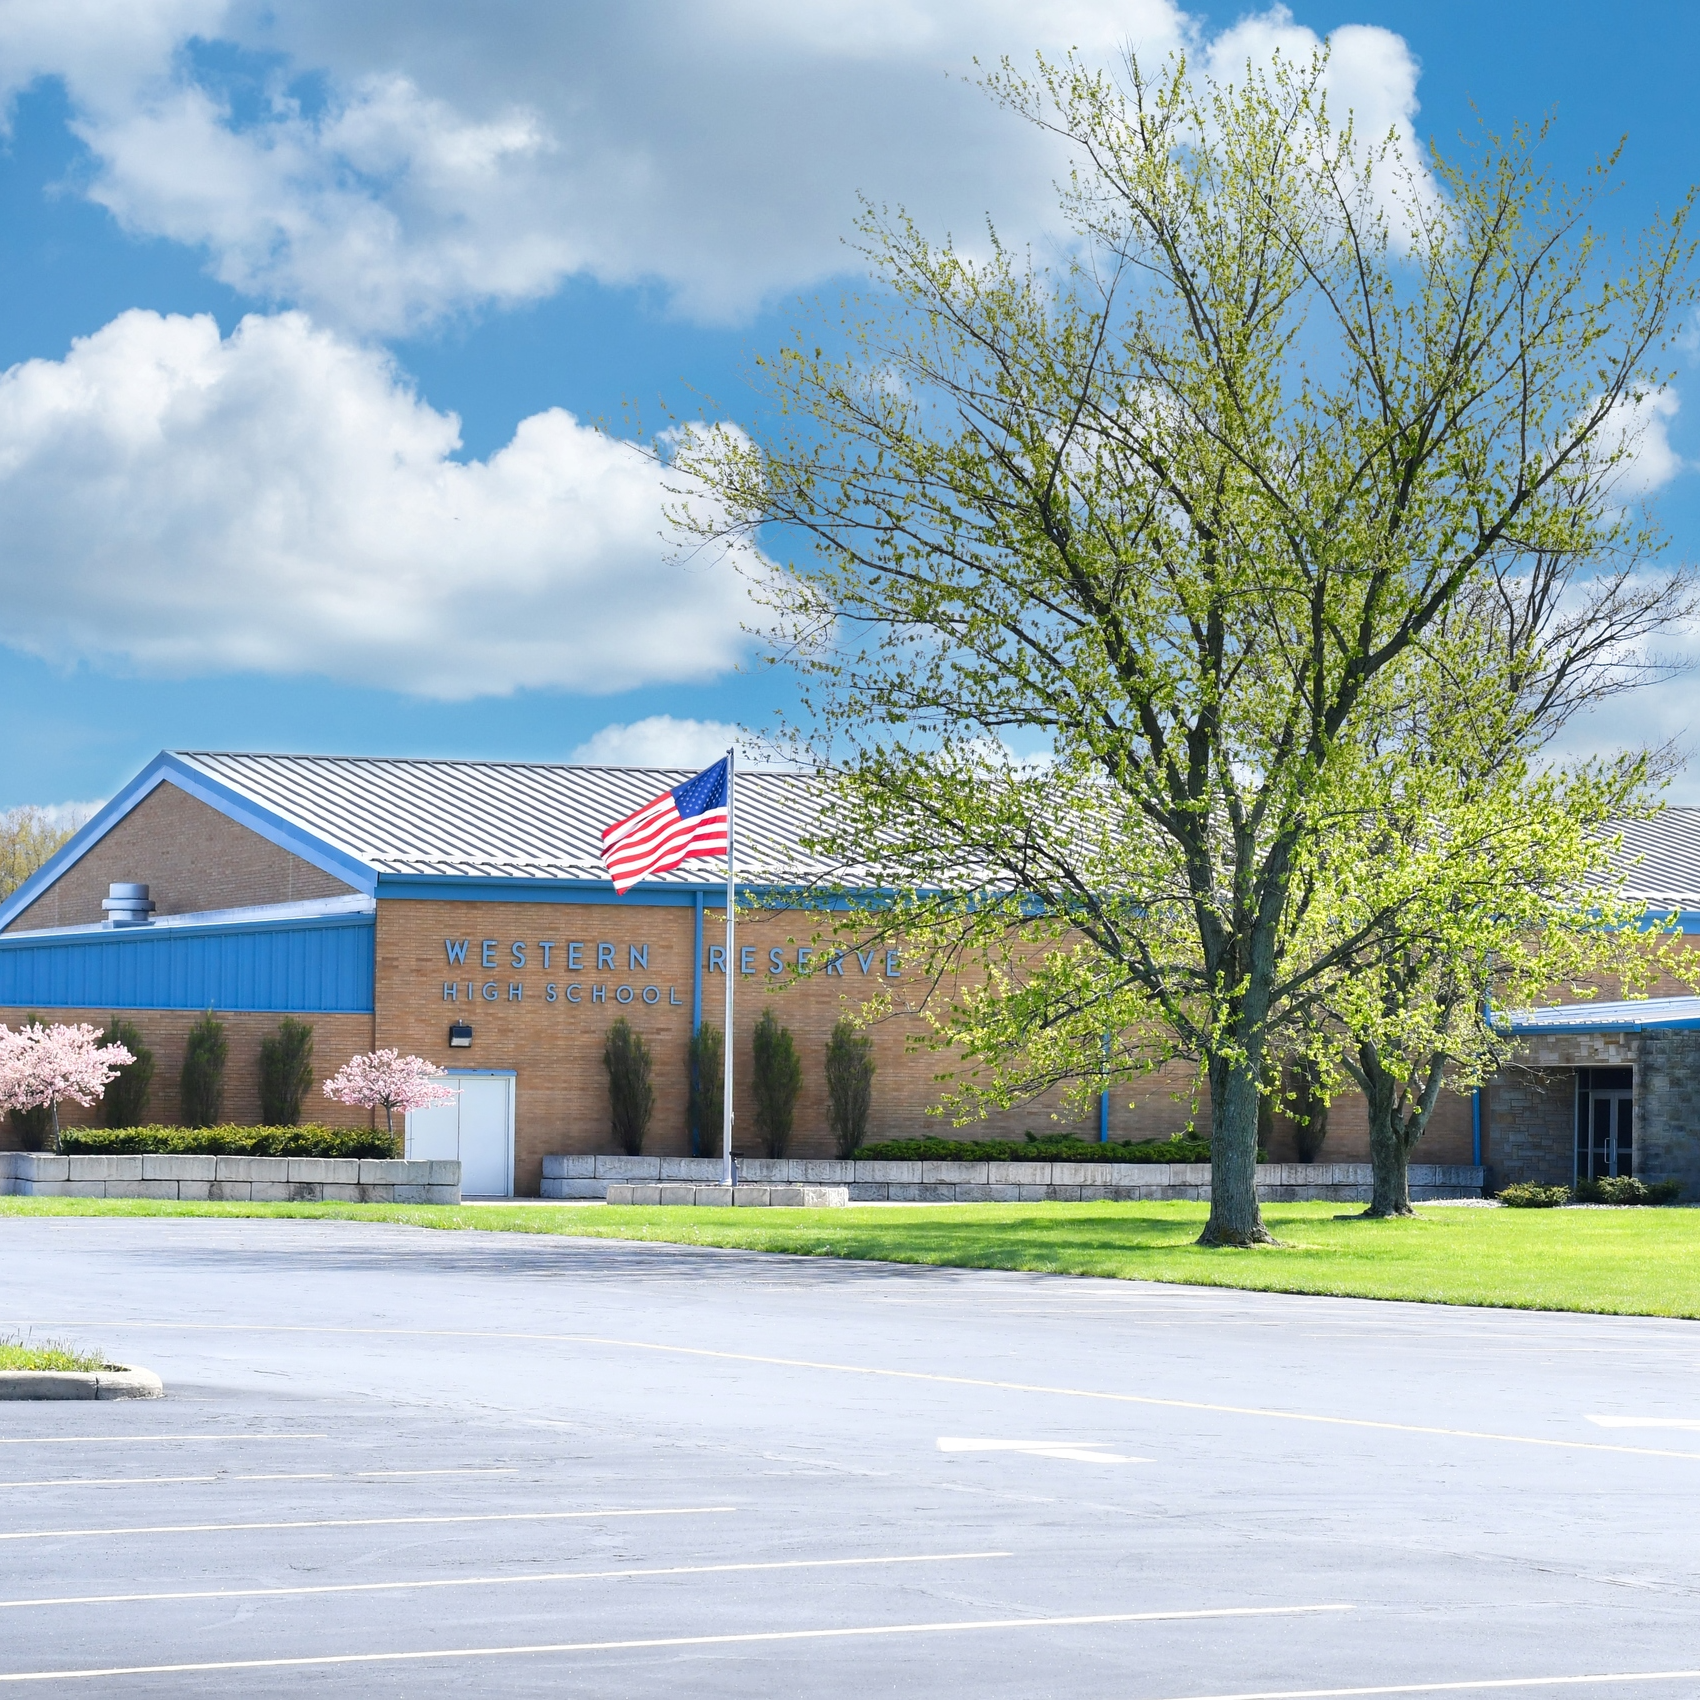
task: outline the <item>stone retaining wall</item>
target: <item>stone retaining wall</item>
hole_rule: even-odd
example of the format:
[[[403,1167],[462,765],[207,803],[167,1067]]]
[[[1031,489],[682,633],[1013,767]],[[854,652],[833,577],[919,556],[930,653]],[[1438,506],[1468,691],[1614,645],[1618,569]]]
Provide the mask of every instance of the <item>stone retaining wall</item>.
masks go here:
[[[392,1159],[268,1157],[156,1154],[130,1155],[79,1155],[0,1151],[0,1195],[290,1202],[460,1203],[460,1164],[455,1161],[409,1161]]]
[[[704,1186],[686,1182],[635,1183],[608,1181],[607,1203],[618,1205],[684,1205],[714,1207],[768,1207],[839,1208],[849,1204],[849,1187],[840,1185],[740,1184],[731,1188],[721,1185]]]
[[[856,1162],[827,1160],[742,1158],[737,1161],[737,1186],[845,1188],[847,1202],[1019,1202],[1101,1200],[1209,1200],[1210,1165],[1030,1162]],[[562,1199],[608,1199],[610,1184],[643,1189],[641,1200],[621,1191],[618,1202],[694,1202],[684,1192],[717,1188],[724,1170],[719,1159],[573,1155],[553,1155],[543,1158],[542,1197]],[[1312,1200],[1367,1202],[1371,1195],[1371,1172],[1368,1164],[1262,1164],[1257,1167],[1258,1193],[1265,1202]],[[1483,1169],[1471,1166],[1411,1165],[1410,1190],[1414,1201],[1482,1196]],[[676,1198],[649,1197],[650,1188],[668,1189],[669,1183],[679,1191]]]

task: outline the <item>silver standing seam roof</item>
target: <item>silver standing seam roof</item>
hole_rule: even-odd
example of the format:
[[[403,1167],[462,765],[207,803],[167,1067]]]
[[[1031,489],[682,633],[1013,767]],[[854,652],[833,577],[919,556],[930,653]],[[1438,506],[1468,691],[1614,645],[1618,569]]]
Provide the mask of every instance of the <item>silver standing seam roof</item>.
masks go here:
[[[1668,807],[1654,819],[1621,822],[1622,848],[1613,861],[1625,895],[1656,904],[1683,909],[1700,909],[1700,807]]]
[[[600,854],[602,829],[694,775],[695,770],[474,761],[268,755],[220,752],[175,752],[178,758],[381,873],[608,881]],[[835,880],[839,870],[801,847],[821,818],[822,795],[812,775],[751,768],[736,773],[735,801],[739,880],[785,884]],[[693,860],[642,883],[701,885],[723,876],[724,860],[718,856]]]
[[[382,873],[606,881],[599,841],[603,827],[692,776],[694,770],[529,763],[176,751],[177,757]],[[751,768],[738,771],[736,790],[739,881],[787,884],[858,882],[877,877],[868,869],[837,867],[802,846],[818,830],[825,801],[817,779],[808,773]],[[1653,819],[1622,824],[1623,848],[1614,859],[1624,893],[1653,905],[1700,910],[1700,808],[1672,807]],[[722,864],[718,857],[698,859],[650,881],[697,886],[711,881]]]

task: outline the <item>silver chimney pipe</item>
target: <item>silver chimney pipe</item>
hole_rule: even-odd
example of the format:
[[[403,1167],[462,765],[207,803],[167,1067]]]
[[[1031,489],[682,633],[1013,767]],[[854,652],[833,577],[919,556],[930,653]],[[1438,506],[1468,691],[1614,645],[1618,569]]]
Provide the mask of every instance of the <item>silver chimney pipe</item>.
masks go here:
[[[112,882],[109,887],[109,897],[102,902],[101,908],[108,913],[107,925],[114,928],[151,925],[152,913],[157,906],[149,899],[149,887],[146,883]]]

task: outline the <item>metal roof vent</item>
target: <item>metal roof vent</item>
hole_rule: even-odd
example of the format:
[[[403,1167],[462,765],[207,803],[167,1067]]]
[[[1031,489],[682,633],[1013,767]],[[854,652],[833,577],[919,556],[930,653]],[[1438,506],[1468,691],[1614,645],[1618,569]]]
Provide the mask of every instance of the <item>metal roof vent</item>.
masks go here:
[[[125,882],[112,882],[109,887],[109,895],[100,907],[109,914],[107,924],[114,928],[151,925],[152,913],[157,906],[149,899],[149,885]]]

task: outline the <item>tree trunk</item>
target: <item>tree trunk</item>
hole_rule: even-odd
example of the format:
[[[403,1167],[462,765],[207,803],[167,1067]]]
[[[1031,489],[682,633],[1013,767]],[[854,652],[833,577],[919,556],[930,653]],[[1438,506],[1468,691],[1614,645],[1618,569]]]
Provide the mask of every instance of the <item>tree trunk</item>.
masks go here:
[[[1277,1243],[1263,1225],[1255,1182],[1259,1094],[1256,1069],[1242,1064],[1211,1060],[1208,1071],[1211,1093],[1211,1211],[1198,1245],[1236,1247]]]
[[[1413,1215],[1408,1186],[1408,1150],[1396,1120],[1397,1081],[1382,1066],[1367,1046],[1359,1055],[1364,1067],[1372,1168],[1372,1200],[1364,1215],[1373,1219]]]
[[[57,1116],[57,1099],[52,1099],[51,1104],[51,1129],[49,1150],[56,1155],[60,1150],[59,1127]]]

